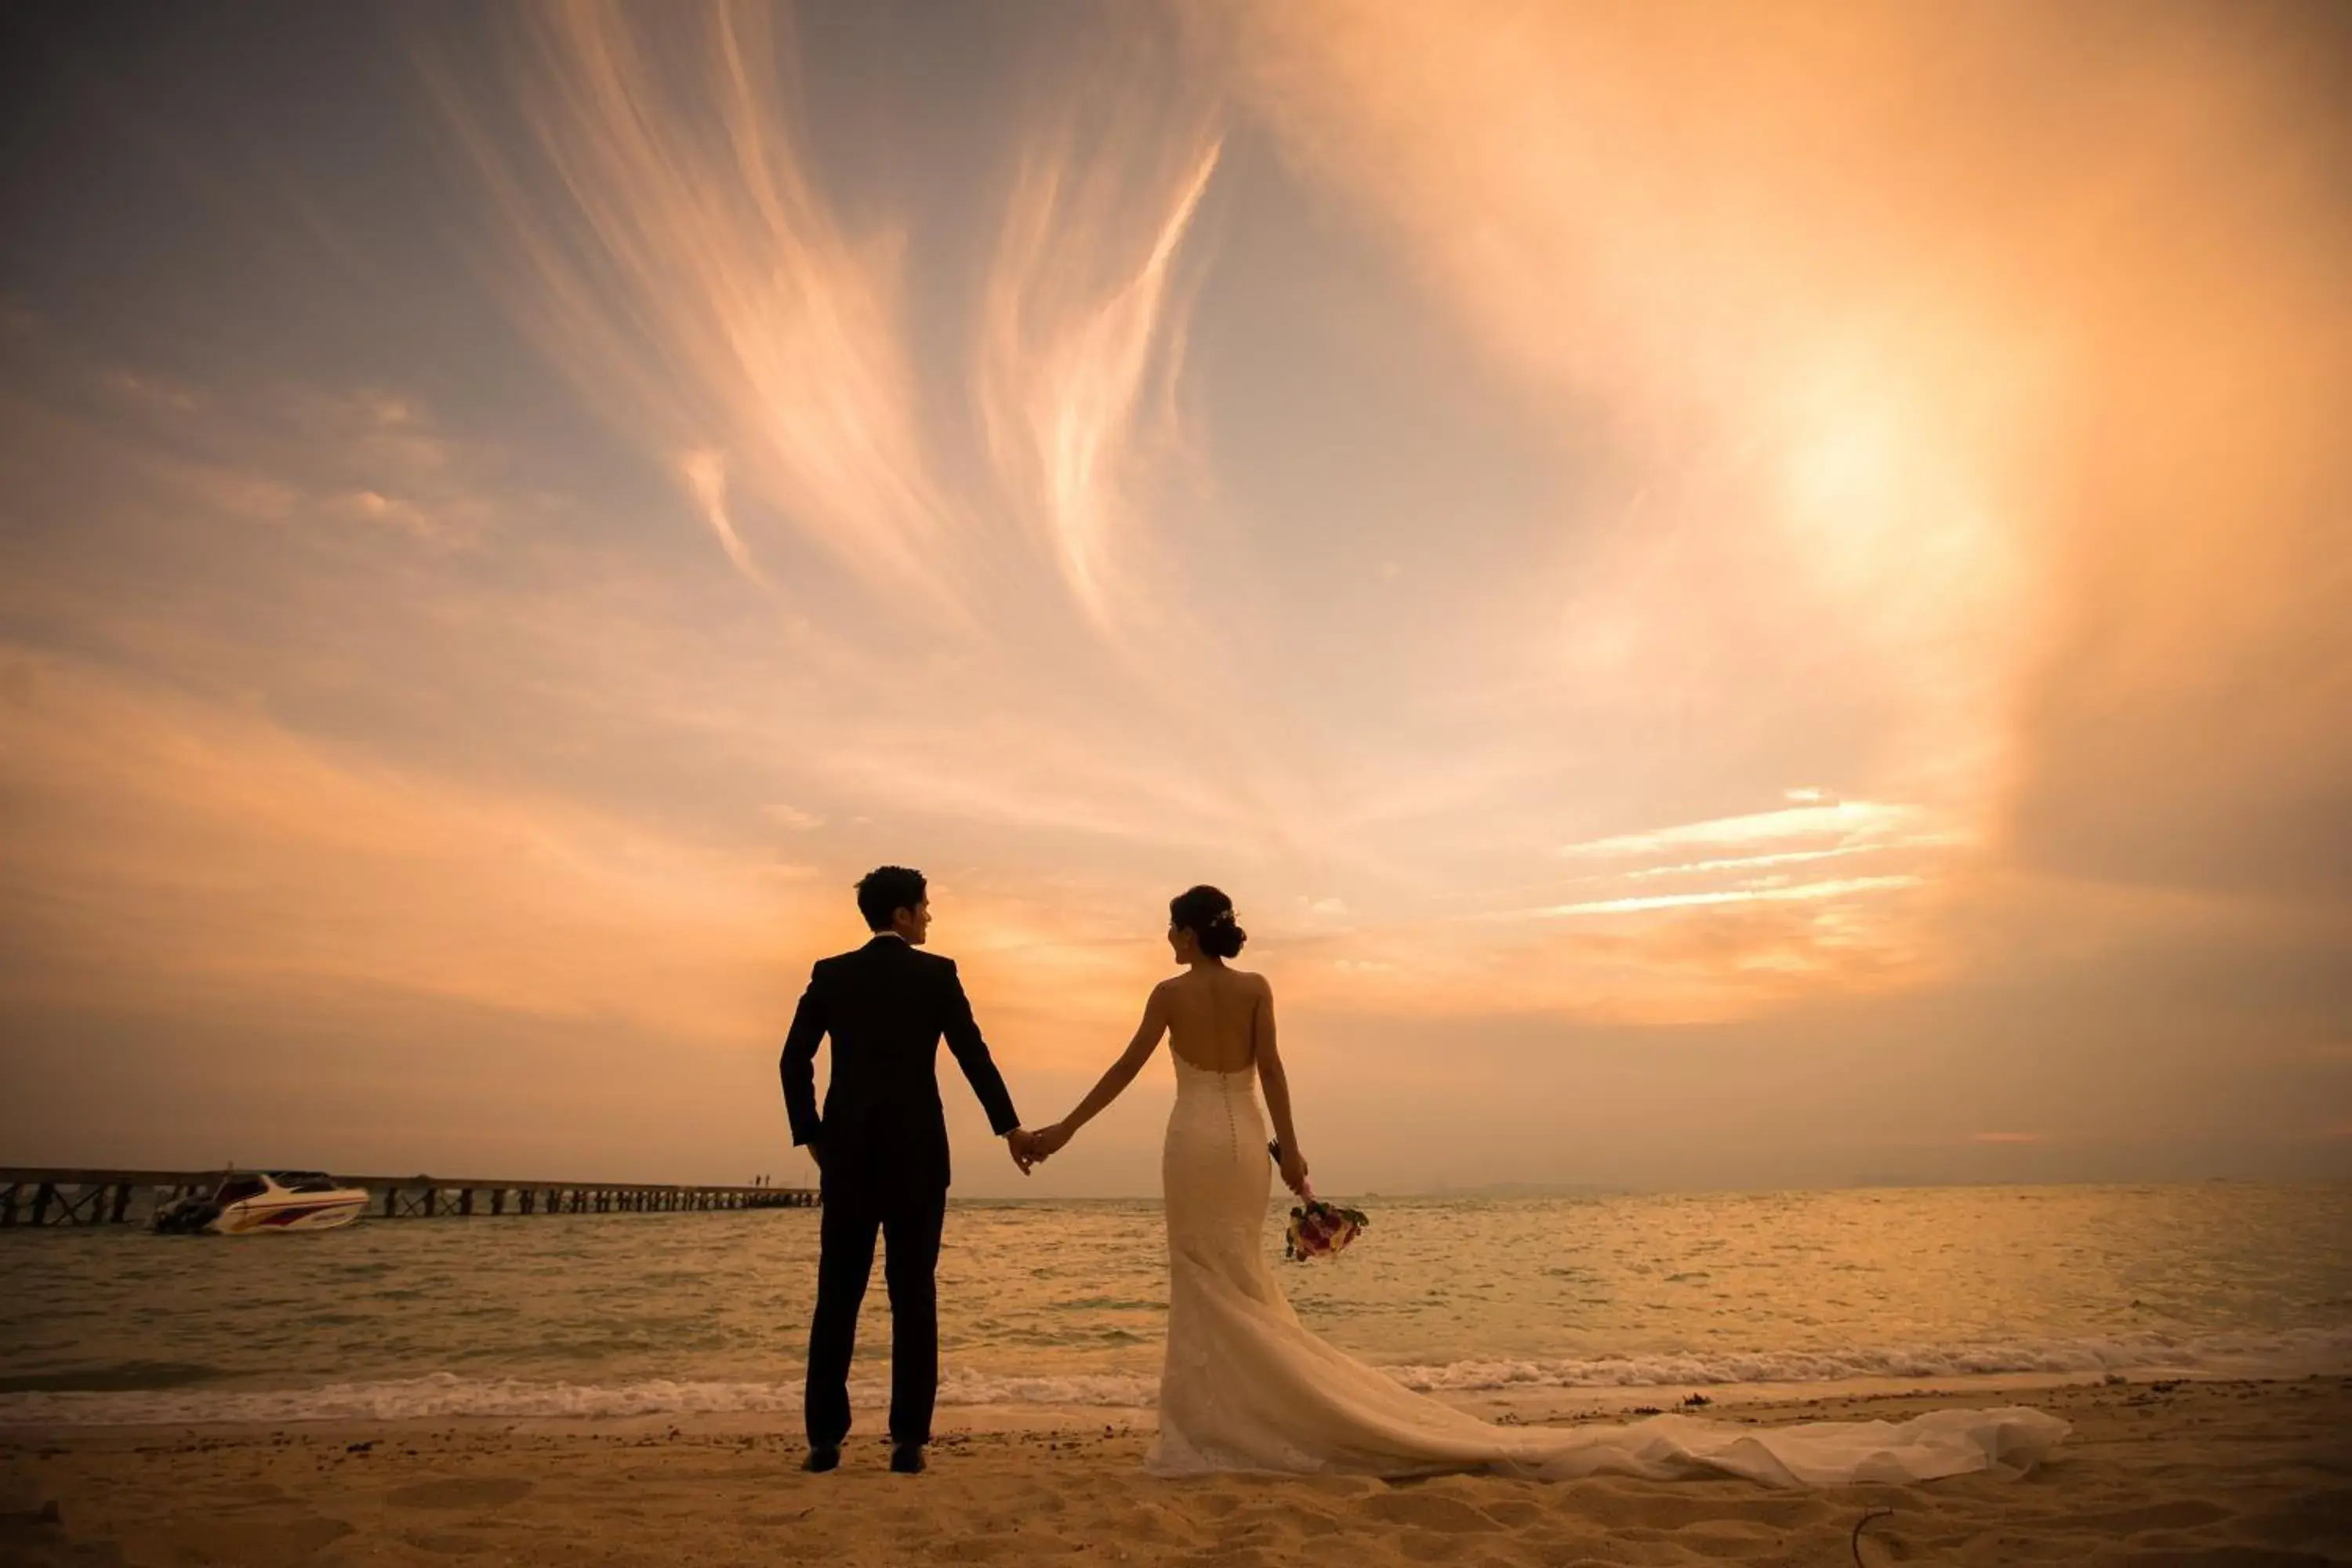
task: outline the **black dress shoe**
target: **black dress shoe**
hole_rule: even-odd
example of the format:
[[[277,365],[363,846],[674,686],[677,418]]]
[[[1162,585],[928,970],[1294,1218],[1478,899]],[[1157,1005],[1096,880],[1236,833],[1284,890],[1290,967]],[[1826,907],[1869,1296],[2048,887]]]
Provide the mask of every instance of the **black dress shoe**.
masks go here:
[[[927,1467],[922,1446],[919,1444],[898,1445],[893,1448],[888,1468],[895,1473],[910,1475],[922,1473]]]
[[[837,1444],[812,1444],[803,1467],[804,1470],[813,1473],[829,1472],[836,1468],[840,1461],[840,1449]]]

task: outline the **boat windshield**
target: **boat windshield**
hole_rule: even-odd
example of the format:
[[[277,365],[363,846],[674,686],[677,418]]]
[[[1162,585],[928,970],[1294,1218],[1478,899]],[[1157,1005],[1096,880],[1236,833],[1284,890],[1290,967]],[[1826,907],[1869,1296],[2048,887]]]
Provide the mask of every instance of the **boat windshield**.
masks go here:
[[[215,1194],[214,1202],[222,1205],[228,1205],[258,1195],[268,1191],[268,1184],[260,1176],[247,1175],[229,1178],[223,1183]]]
[[[332,1191],[338,1188],[339,1184],[330,1174],[315,1172],[279,1172],[271,1173],[272,1178],[280,1185],[293,1192],[310,1193]]]

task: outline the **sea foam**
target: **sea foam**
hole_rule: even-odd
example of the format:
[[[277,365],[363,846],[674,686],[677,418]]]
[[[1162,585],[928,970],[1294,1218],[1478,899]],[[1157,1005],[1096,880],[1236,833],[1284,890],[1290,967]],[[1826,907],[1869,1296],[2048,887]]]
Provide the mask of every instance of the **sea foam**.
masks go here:
[[[1460,1394],[1540,1389],[1664,1388],[1685,1390],[1728,1384],[1811,1385],[1865,1379],[1950,1379],[2021,1373],[2067,1378],[2114,1373],[2282,1376],[2352,1370],[2352,1330],[2179,1338],[2153,1333],[2070,1340],[1813,1352],[1724,1353],[1540,1360],[1467,1360],[1387,1368],[1402,1384],[1423,1391]],[[404,1421],[472,1418],[596,1419],[721,1415],[773,1415],[779,1426],[797,1429],[803,1395],[797,1375],[776,1381],[636,1380],[607,1385],[436,1373],[414,1378],[290,1388],[171,1388],[26,1391],[0,1395],[0,1426],[126,1426]],[[1156,1378],[1116,1373],[1011,1375],[950,1367],[940,1388],[942,1405],[1149,1408],[1156,1400]],[[860,1382],[852,1397],[862,1409],[879,1410],[887,1401],[887,1385]]]

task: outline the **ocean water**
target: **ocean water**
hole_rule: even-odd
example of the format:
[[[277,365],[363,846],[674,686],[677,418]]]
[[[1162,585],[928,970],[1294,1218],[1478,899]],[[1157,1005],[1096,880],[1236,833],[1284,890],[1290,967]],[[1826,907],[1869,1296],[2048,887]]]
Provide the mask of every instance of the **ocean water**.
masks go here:
[[[1953,1383],[1991,1373],[2288,1373],[2352,1370],[2352,1187],[2183,1186],[1902,1189],[1580,1198],[1366,1200],[1373,1226],[1339,1261],[1281,1262],[1278,1205],[1266,1232],[1282,1279],[1308,1326],[1415,1386],[1438,1391],[1653,1388],[1680,1394],[1728,1384],[1816,1384],[1876,1377]],[[780,1209],[743,1214],[525,1216],[362,1223],[318,1235],[168,1238],[125,1227],[0,1232],[0,1424],[770,1412],[793,1428],[815,1269],[817,1214]],[[940,1268],[944,1403],[1148,1407],[1154,1400],[1166,1304],[1163,1236],[1156,1203],[971,1203],[950,1206]],[[878,1265],[860,1332],[859,1395],[875,1410],[887,1368],[887,1317]]]

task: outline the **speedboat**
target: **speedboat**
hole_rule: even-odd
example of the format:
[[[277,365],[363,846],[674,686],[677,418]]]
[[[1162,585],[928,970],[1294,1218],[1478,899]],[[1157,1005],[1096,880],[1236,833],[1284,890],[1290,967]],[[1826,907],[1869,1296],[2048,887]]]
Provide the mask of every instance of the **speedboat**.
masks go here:
[[[338,1227],[361,1218],[370,1197],[366,1189],[341,1185],[331,1176],[319,1172],[233,1172],[226,1173],[211,1193],[183,1195],[158,1208],[153,1224],[156,1231],[169,1233],[243,1234],[264,1231],[305,1231]]]

